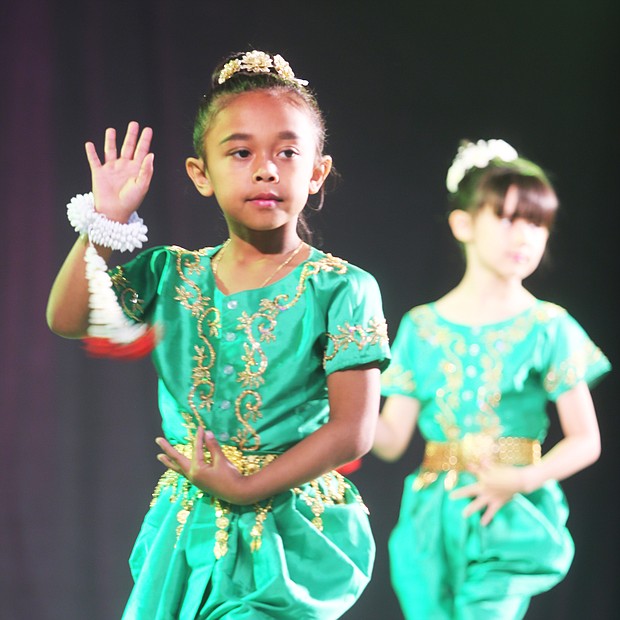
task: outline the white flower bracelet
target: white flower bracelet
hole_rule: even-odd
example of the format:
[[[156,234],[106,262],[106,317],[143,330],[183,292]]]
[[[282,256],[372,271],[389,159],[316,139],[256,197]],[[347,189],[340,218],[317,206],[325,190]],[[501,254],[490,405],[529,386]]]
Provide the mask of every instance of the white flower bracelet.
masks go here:
[[[123,252],[140,248],[147,239],[148,228],[136,212],[132,213],[127,223],[122,223],[108,219],[105,215],[96,211],[92,192],[85,194],[77,194],[67,205],[67,215],[70,223],[79,234],[86,234],[92,243]]]

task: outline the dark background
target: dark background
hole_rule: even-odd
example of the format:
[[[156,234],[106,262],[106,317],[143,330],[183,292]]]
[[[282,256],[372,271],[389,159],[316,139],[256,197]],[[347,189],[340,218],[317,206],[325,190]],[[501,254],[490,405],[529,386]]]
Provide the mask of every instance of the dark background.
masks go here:
[[[198,196],[184,173],[184,158],[191,154],[191,128],[195,110],[215,64],[229,52],[253,47],[281,53],[317,92],[329,126],[328,150],[343,178],[312,225],[323,234],[319,246],[371,271],[380,283],[392,338],[402,314],[412,306],[439,296],[460,278],[460,259],[444,220],[446,170],[461,138],[504,138],[551,173],[562,203],[562,214],[550,246],[551,264],[531,278],[533,293],[567,307],[617,366],[619,357],[617,309],[618,271],[618,113],[617,66],[619,10],[615,0],[511,2],[415,1],[353,2],[108,0],[42,1],[5,2],[0,9],[0,181],[1,301],[0,342],[4,358],[0,371],[0,617],[4,620],[112,620],[119,618],[131,585],[127,558],[160,471],[153,439],[159,432],[154,373],[148,360],[127,364],[86,358],[78,342],[56,338],[45,328],[44,309],[53,277],[75,237],[65,218],[65,205],[74,194],[90,191],[90,179],[82,144],[89,138],[101,146],[105,126],[125,127],[132,118],[154,127],[155,179],[141,213],[150,227],[149,244],[172,243],[195,248],[222,242],[226,231],[216,206]],[[603,438],[603,456],[597,464],[563,483],[571,505],[570,525],[578,549],[566,581],[533,601],[528,619],[612,618],[617,614],[619,551],[617,516],[618,453],[617,382],[613,373],[594,392]],[[369,455],[353,478],[370,508],[379,551],[373,580],[347,619],[402,618],[388,579],[386,540],[396,519],[403,477],[419,462],[421,449],[417,439],[401,462],[386,465]]]

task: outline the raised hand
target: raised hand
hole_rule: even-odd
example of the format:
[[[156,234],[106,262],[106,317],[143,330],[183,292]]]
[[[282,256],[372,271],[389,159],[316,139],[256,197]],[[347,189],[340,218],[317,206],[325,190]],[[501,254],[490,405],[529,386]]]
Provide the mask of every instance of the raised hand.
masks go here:
[[[152,176],[154,155],[149,152],[153,132],[151,128],[145,127],[140,134],[139,124],[133,120],[128,125],[125,137],[119,155],[117,151],[116,131],[113,127],[106,130],[104,142],[104,162],[102,163],[92,142],[86,142],[85,149],[91,171],[95,208],[110,219],[125,222],[140,206],[148,190]]]

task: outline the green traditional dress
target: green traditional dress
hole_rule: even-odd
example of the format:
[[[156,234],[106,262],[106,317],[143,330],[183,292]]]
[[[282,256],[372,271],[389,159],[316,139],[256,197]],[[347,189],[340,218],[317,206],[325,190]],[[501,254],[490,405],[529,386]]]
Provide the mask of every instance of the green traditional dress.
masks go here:
[[[166,246],[144,252],[126,265],[110,272],[123,311],[133,319],[160,326],[162,337],[152,356],[159,376],[159,404],[166,438],[188,456],[199,423],[213,432],[229,458],[241,472],[249,476],[325,424],[329,416],[327,375],[373,362],[383,369],[389,360],[387,333],[377,281],[363,270],[311,247],[310,257],[282,279],[263,288],[225,295],[216,287],[210,261],[221,246],[195,251]],[[357,599],[370,579],[375,549],[365,507],[354,485],[336,471],[253,506],[234,506],[200,491],[181,476],[168,469],[160,481],[129,560],[135,584],[123,616],[125,620],[307,619],[339,618]]]
[[[490,458],[503,463],[522,465],[536,461],[550,425],[545,406],[582,380],[591,384],[610,369],[610,363],[566,310],[547,302],[539,301],[530,309],[505,322],[477,327],[458,325],[439,316],[434,303],[415,307],[404,316],[392,348],[393,362],[382,378],[382,395],[404,395],[420,401],[418,426],[426,444],[424,463],[405,480],[400,516],[389,542],[392,582],[406,618],[430,620],[506,620],[523,617],[531,596],[551,588],[565,576],[573,557],[573,542],[565,526],[569,512],[561,488],[555,481],[528,495],[518,495],[502,507],[488,526],[480,526],[480,513],[464,518],[461,513],[470,499],[454,500],[448,496],[451,489],[473,482],[473,476],[464,470],[469,462]]]

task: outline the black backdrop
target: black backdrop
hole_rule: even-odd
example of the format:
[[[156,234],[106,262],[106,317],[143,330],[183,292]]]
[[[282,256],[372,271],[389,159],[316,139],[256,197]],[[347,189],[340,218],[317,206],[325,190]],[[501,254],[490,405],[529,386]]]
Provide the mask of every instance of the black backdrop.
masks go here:
[[[72,195],[90,189],[82,142],[93,138],[100,146],[105,126],[124,127],[131,118],[155,127],[156,175],[142,213],[150,228],[150,244],[173,243],[195,248],[222,241],[226,230],[213,202],[204,203],[185,178],[183,160],[190,152],[193,113],[215,63],[228,52],[252,47],[280,52],[317,91],[330,128],[328,147],[343,178],[313,223],[322,236],[322,247],[371,271],[380,282],[392,338],[402,314],[411,306],[438,296],[460,277],[460,261],[443,222],[445,172],[460,139],[502,137],[550,171],[564,205],[556,236],[551,240],[551,265],[533,277],[530,286],[537,295],[567,306],[616,364],[619,359],[615,296],[618,287],[617,234],[618,93],[617,89],[618,5],[614,0],[524,2],[356,2],[107,0],[19,0],[0,7],[0,154],[2,263],[0,341],[4,353],[0,376],[0,616],[3,620],[118,619],[130,587],[127,557],[160,470],[152,438],[159,432],[154,375],[149,360],[126,364],[87,359],[76,342],[55,338],[45,327],[44,310],[51,281],[74,237],[64,217],[64,205]],[[614,498],[618,479],[616,380],[613,374],[594,392],[604,441],[601,461],[566,482],[577,554],[568,578],[555,589],[534,599],[529,619],[611,618],[616,614],[619,549]],[[347,619],[401,618],[387,575],[386,540],[397,514],[403,477],[421,458],[417,439],[403,460],[389,466],[369,455],[353,478],[370,507],[378,548],[374,579]]]

